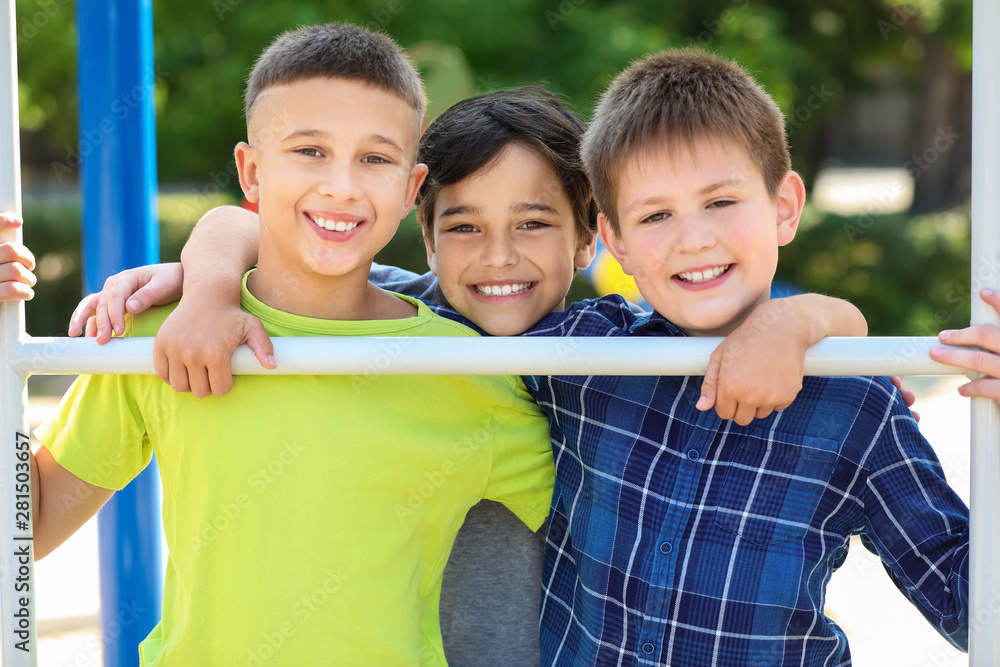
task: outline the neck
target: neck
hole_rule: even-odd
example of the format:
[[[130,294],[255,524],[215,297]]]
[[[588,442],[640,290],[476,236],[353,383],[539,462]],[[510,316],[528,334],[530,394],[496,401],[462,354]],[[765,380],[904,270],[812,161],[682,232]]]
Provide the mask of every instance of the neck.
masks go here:
[[[719,326],[708,329],[691,329],[684,327],[677,327],[687,335],[693,337],[726,337],[742,325],[754,310],[770,300],[769,292],[765,292],[759,299],[737,316],[724,323]],[[670,317],[664,314],[669,321]]]
[[[300,269],[293,269],[268,261],[262,254],[257,269],[249,276],[247,286],[253,296],[268,306],[287,313],[313,318],[331,320],[369,320],[398,319],[415,316],[417,311],[415,306],[380,289],[368,282],[370,262],[345,275],[339,276],[327,276]]]

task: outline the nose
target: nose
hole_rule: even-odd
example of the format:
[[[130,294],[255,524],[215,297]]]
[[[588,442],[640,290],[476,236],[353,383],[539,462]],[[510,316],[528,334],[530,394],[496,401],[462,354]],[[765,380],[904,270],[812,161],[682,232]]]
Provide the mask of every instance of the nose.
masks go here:
[[[678,252],[688,254],[694,254],[711,248],[715,243],[715,236],[711,228],[711,223],[696,215],[689,215],[683,216],[677,215],[673,223],[674,237],[673,241],[674,249]]]
[[[318,189],[321,195],[328,196],[337,201],[355,201],[361,197],[361,189],[353,163],[348,164],[332,160],[323,173]]]
[[[518,260],[518,255],[512,238],[507,234],[498,233],[494,234],[488,234],[484,242],[482,261],[485,266],[492,268],[502,268],[514,265]]]

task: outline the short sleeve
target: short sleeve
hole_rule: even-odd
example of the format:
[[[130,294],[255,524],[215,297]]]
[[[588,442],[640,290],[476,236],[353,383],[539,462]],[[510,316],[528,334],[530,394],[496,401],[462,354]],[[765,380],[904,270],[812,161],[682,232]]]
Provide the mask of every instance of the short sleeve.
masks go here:
[[[36,437],[52,454],[57,463],[84,481],[103,488],[117,490],[127,485],[151,461],[152,449],[132,391],[135,376],[117,375],[80,376],[61,401],[56,416],[35,430]]]
[[[549,512],[555,475],[549,432],[548,420],[527,393],[523,385],[518,383],[515,401],[510,406],[497,406],[493,413],[492,422],[494,449],[490,475],[484,497],[502,503],[531,529],[536,531],[544,524]]]

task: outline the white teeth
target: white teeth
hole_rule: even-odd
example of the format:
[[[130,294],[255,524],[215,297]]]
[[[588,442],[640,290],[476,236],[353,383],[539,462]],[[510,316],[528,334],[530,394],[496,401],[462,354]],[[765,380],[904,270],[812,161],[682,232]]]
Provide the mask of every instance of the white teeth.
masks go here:
[[[534,283],[514,283],[516,284],[494,285],[475,285],[474,287],[478,294],[488,296],[504,296],[521,293],[533,287]]]
[[[327,220],[327,219],[317,216],[311,216],[316,225],[330,231],[348,231],[354,228],[360,224],[360,221],[351,222]]]
[[[716,278],[726,272],[733,265],[724,265],[715,267],[704,271],[682,272],[677,275],[686,282],[695,283],[701,283]]]

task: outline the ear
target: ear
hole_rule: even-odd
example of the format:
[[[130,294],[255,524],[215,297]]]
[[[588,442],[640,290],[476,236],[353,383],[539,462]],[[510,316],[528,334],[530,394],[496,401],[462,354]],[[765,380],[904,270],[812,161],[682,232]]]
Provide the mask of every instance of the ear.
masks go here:
[[[254,148],[245,142],[240,142],[235,146],[234,155],[239,177],[240,185],[246,198],[250,203],[259,204],[260,192],[258,175],[259,165],[259,156]]]
[[[401,211],[400,219],[406,216],[413,207],[419,190],[427,175],[428,171],[428,167],[422,163],[417,163],[411,168],[406,188],[406,192],[403,207]]]
[[[622,238],[612,227],[610,221],[604,213],[598,213],[598,227],[600,238],[602,243],[621,265],[624,272],[628,275],[634,275],[629,262],[627,254],[627,250]]]
[[[427,258],[427,263],[430,270],[437,277],[437,271],[436,254],[434,241],[432,236],[433,232],[429,234],[427,230],[423,228],[422,232]]]
[[[574,256],[574,266],[579,270],[584,270],[588,268],[594,259],[596,252],[597,234],[591,234],[585,244],[577,250]]]
[[[794,239],[805,202],[805,187],[802,179],[795,171],[789,171],[782,180],[779,186],[777,194],[777,239],[779,247],[786,245]]]

